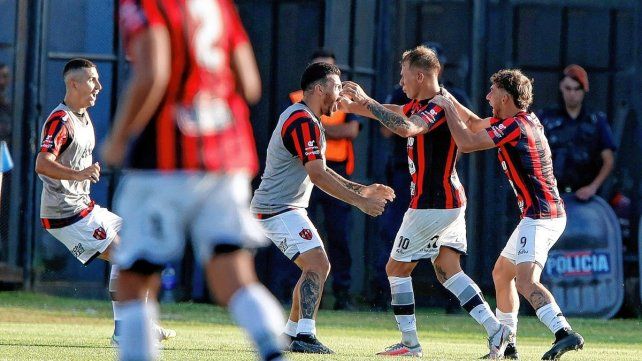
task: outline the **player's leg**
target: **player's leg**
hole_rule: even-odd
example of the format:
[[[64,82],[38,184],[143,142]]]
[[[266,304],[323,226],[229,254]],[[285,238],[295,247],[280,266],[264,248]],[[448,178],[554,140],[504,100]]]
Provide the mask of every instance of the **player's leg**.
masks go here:
[[[462,270],[460,264],[460,252],[449,247],[441,245],[438,256],[433,260],[433,265],[438,279],[443,285],[447,289],[457,297],[461,305],[471,316],[476,321],[483,326],[487,333],[489,340],[489,346],[490,352],[488,357],[492,359],[501,357],[507,345],[512,337],[512,331],[506,326],[502,326],[493,313],[485,300],[481,291],[477,284],[467,275]]]
[[[563,315],[553,296],[540,281],[542,269],[546,261],[549,250],[563,232],[565,225],[565,218],[554,219],[536,220],[525,218],[518,226],[520,235],[516,260],[516,287],[518,292],[530,302],[541,322],[547,326],[555,336],[554,346],[544,355],[542,359],[558,359],[565,351],[582,349],[584,341],[581,335],[572,330],[571,326]]]
[[[422,356],[422,350],[418,339],[415,312],[415,302],[411,275],[418,262],[414,261],[398,261],[391,256],[386,266],[386,272],[390,284],[391,294],[391,304],[398,328],[401,333],[401,342],[393,345],[378,354],[392,356]]]
[[[502,254],[497,260],[494,266],[492,274],[496,293],[496,299],[497,307],[495,311],[496,316],[500,323],[510,328],[515,336],[517,335],[517,331],[519,304],[519,296],[515,285],[516,269],[514,263]],[[519,357],[516,345],[516,337],[513,341],[507,345],[504,355],[504,359],[518,359]]]
[[[282,309],[276,300],[263,285],[258,282],[254,269],[254,259],[250,252],[233,246],[219,245],[210,261],[206,265],[209,285],[219,303],[229,309],[237,323],[248,332],[255,344],[263,360],[281,360],[284,345],[280,336],[283,319]]]

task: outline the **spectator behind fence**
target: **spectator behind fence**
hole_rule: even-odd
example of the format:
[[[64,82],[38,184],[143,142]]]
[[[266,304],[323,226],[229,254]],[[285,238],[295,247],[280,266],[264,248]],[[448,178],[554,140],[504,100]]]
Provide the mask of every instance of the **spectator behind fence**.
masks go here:
[[[384,137],[389,139],[387,143],[388,149],[387,156],[385,160],[385,183],[394,189],[396,196],[396,201],[389,205],[379,220],[380,237],[385,246],[380,248],[374,269],[374,288],[371,303],[375,309],[387,309],[389,302],[389,282],[384,269],[389,257],[389,252],[408,206],[410,199],[410,189],[408,185],[411,180],[408,170],[407,151],[407,139],[396,135],[386,127],[380,127],[380,132]],[[469,108],[470,104],[469,97],[464,90],[456,87],[451,82],[443,80],[443,72],[447,59],[441,44],[434,42],[425,42],[424,45],[435,52],[442,67],[439,73],[439,80],[460,103]],[[410,102],[400,85],[396,85],[392,91],[386,98],[384,103],[389,104],[404,105]],[[449,308],[458,309],[459,305],[454,299],[448,304]]]
[[[581,200],[587,200],[596,194],[613,169],[614,165],[614,152],[616,148],[611,131],[604,113],[591,109],[583,104],[585,95],[589,90],[589,81],[587,72],[579,65],[573,64],[565,67],[560,84],[560,91],[562,95],[560,106],[551,108],[540,112],[539,116],[544,127],[552,152],[555,176],[558,182],[558,188],[560,192],[574,192],[577,198]]]
[[[320,233],[325,233],[325,237],[328,255],[332,262],[332,287],[335,300],[333,308],[337,310],[350,309],[354,308],[350,296],[352,259],[349,246],[351,241],[350,239],[352,212],[350,205],[333,197],[319,189],[313,189],[310,202],[310,216],[315,224],[320,224],[321,212],[324,220]],[[327,141],[326,156],[326,165],[344,178],[349,179],[354,170],[355,161],[352,141],[359,135],[360,124],[355,116],[337,110],[330,116],[322,116],[321,121],[324,127]],[[310,63],[321,62],[335,64],[336,58],[333,52],[327,49],[318,49],[310,57]],[[293,104],[303,100],[303,90],[297,90],[289,94],[290,100]]]

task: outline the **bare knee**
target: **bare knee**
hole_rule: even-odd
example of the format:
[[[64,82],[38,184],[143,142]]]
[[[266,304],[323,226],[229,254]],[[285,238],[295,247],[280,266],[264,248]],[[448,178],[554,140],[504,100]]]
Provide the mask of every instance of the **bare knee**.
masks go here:
[[[511,264],[510,266],[505,263],[509,261],[504,261],[500,258],[495,264],[492,273],[493,281],[496,286],[499,285],[500,287],[506,285],[510,284],[516,276],[515,273],[514,265]]]
[[[526,278],[522,278],[518,277],[517,279],[516,277],[515,283],[518,293],[525,297],[528,300],[531,294],[537,287],[537,283],[530,279]]]
[[[397,261],[391,258],[390,258],[386,265],[386,273],[388,277],[408,277],[411,275],[412,271],[416,265],[416,262],[403,262]]]
[[[456,274],[462,271],[460,260],[460,254],[446,247],[442,247],[440,253],[433,262],[433,266],[436,275],[440,283],[444,284],[443,283]]]
[[[324,281],[328,277],[331,267],[331,266],[327,257],[319,257],[313,262],[307,262],[301,265],[301,270],[302,268],[303,273],[309,273],[311,272],[319,275]]]

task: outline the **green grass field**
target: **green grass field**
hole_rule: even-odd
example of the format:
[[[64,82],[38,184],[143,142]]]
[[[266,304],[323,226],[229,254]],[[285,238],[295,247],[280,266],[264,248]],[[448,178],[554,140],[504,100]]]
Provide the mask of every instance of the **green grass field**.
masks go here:
[[[0,360],[110,360],[116,358],[116,350],[108,346],[113,327],[110,302],[70,299],[23,292],[0,292]],[[228,315],[223,309],[209,305],[183,303],[162,306],[162,324],[177,330],[177,338],[166,342],[162,355],[163,360],[255,360],[256,356],[241,331],[232,324]],[[317,326],[319,338],[335,351],[337,355],[288,355],[293,360],[387,360],[373,354],[396,341],[399,337],[392,313],[344,312],[321,310]],[[419,310],[417,319],[425,360],[473,360],[487,352],[483,329],[466,315],[446,315],[440,310]],[[563,360],[642,360],[642,320],[600,320],[572,319],[571,323],[587,339],[584,351],[567,353]],[[551,344],[552,336],[535,317],[522,317],[519,324],[518,347],[523,360],[538,360]]]

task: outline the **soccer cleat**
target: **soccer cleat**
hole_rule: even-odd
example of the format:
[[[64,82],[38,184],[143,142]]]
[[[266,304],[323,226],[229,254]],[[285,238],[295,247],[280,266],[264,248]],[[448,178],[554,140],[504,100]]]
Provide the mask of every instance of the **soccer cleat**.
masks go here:
[[[584,344],[584,340],[582,336],[578,333],[570,329],[564,329],[556,332],[556,339],[551,349],[543,355],[542,360],[558,360],[562,355],[568,351],[574,350],[578,350],[582,349]]]
[[[418,357],[422,357],[422,348],[418,343],[416,346],[410,347],[402,343],[397,343],[386,348],[384,351],[377,353],[377,355],[390,356],[397,356]]]
[[[155,331],[157,335],[159,341],[163,341],[176,337],[176,333],[175,330],[171,329],[166,329],[158,325],[155,325]]]
[[[510,342],[512,343],[508,343],[504,352],[504,359],[517,360],[519,360],[519,356],[518,352],[516,348],[516,343]],[[481,359],[490,359],[490,354],[486,354],[486,355],[480,358]]]
[[[514,335],[512,330],[508,326],[501,324],[500,327],[495,334],[488,338],[489,353],[488,358],[491,359],[499,359],[503,357],[508,344],[514,342]]]
[[[324,345],[317,339],[315,335],[311,334],[300,334],[295,338],[294,338],[290,346],[290,352],[303,353],[326,354],[334,354],[334,352],[330,349]]]

